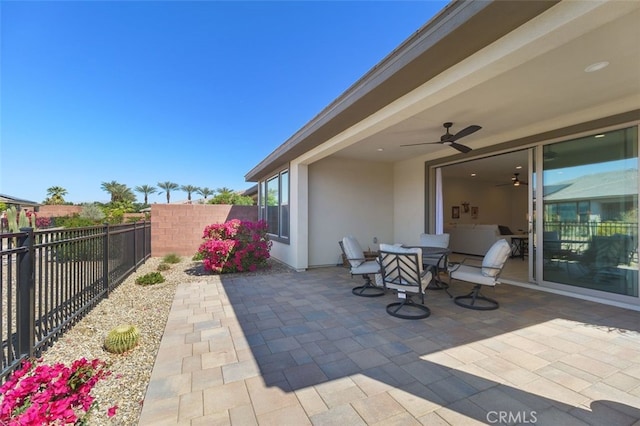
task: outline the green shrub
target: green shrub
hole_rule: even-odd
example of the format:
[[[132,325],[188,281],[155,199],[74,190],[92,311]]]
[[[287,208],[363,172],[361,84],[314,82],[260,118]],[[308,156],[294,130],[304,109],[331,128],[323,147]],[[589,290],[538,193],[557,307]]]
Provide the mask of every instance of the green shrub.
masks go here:
[[[80,213],[79,217],[91,220],[94,223],[100,223],[105,217],[105,213],[99,205],[95,203],[89,204],[84,204]]]
[[[180,262],[182,260],[181,259],[178,255],[174,253],[170,253],[163,257],[162,262],[165,263],[172,264],[176,264]]]
[[[135,283],[143,286],[152,285],[165,282],[164,276],[159,272],[151,272],[137,278],[136,279]]]
[[[195,261],[201,261],[203,260],[205,255],[204,252],[197,252],[197,253],[193,255],[192,260]]]
[[[82,217],[78,214],[74,214],[69,216],[55,218],[55,226],[59,227],[68,228],[76,228],[94,226],[100,223],[90,218]]]
[[[158,265],[157,270],[160,271],[164,271],[172,269],[170,264],[165,262],[162,262]]]

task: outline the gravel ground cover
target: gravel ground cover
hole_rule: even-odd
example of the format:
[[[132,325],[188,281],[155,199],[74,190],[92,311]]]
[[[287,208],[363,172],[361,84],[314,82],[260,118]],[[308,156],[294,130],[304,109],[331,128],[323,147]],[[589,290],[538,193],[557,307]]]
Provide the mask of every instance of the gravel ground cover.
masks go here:
[[[195,262],[185,257],[178,263],[172,264],[170,270],[160,271],[166,280],[164,283],[147,286],[135,285],[135,278],[157,270],[163,258],[151,258],[135,272],[131,275],[106,299],[102,301],[88,314],[63,335],[52,347],[45,351],[42,357],[44,363],[51,364],[61,362],[69,366],[73,360],[84,357],[90,360],[97,358],[110,362],[111,376],[96,385],[92,393],[96,398],[98,405],[92,412],[89,425],[124,425],[128,426],[137,424],[156,356],[177,286],[182,283],[206,280],[220,280],[218,275],[206,273],[203,269],[201,262]],[[103,349],[104,338],[111,329],[122,324],[132,324],[138,327],[141,336],[139,345],[129,352],[119,355],[112,354]],[[252,275],[290,271],[286,266],[270,259],[269,268],[244,275]],[[114,405],[118,407],[116,415],[109,419],[105,411]]]

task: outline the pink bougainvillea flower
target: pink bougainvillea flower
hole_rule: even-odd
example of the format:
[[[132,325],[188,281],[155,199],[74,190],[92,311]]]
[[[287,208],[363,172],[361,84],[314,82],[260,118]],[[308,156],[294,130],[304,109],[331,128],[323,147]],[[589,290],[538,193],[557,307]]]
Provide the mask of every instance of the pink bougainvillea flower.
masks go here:
[[[269,257],[269,251],[271,244],[267,236],[267,225],[266,221],[251,222],[234,219],[224,223],[208,225],[204,230],[203,235],[204,240],[198,251],[201,256],[205,270],[220,273],[254,271],[261,267],[266,266],[266,261]]]
[[[117,411],[118,407],[119,406],[115,405],[111,407],[110,407],[107,412],[107,416],[110,417],[111,417],[115,416]]]
[[[91,409],[94,399],[90,392],[96,383],[109,375],[105,362],[97,359],[90,362],[83,358],[73,362],[70,368],[60,364],[51,365],[41,364],[37,366],[28,360],[0,387],[0,425],[58,425],[75,424],[87,415]]]

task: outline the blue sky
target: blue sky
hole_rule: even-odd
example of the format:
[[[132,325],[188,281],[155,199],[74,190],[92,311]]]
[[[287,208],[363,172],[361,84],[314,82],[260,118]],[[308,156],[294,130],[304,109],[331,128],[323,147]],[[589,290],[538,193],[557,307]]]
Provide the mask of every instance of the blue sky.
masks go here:
[[[0,61],[0,193],[39,202],[45,200],[47,187],[60,186],[69,191],[65,199],[74,203],[109,200],[109,195],[101,189],[101,183],[115,181],[131,187],[169,181],[182,185],[243,190],[254,185],[244,181],[244,175],[426,22],[449,2],[443,1],[348,2],[338,1],[307,2],[127,1],[1,1],[0,6],[1,42]],[[186,193],[172,191],[171,201],[186,199]],[[149,202],[167,202],[164,195],[153,194]]]

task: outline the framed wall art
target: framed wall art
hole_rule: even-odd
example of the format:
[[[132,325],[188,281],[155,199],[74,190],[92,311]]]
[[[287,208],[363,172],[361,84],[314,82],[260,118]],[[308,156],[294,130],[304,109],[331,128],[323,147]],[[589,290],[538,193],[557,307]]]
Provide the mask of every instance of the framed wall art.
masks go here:
[[[459,219],[460,217],[460,207],[458,206],[452,206],[452,219]]]

